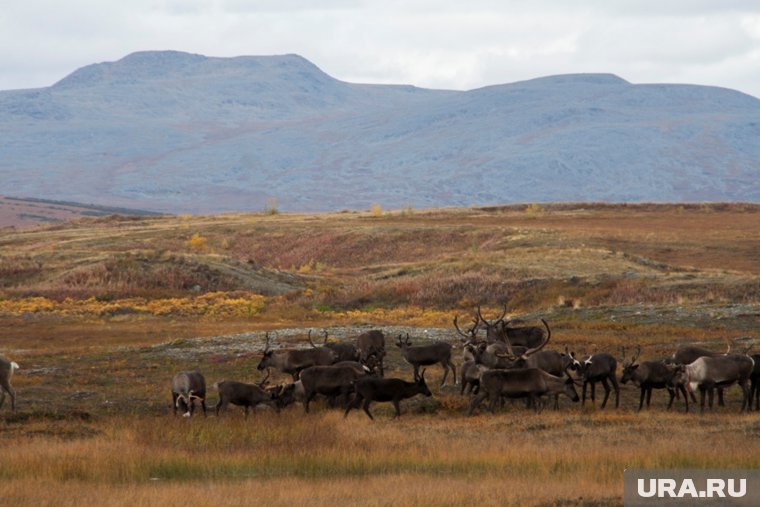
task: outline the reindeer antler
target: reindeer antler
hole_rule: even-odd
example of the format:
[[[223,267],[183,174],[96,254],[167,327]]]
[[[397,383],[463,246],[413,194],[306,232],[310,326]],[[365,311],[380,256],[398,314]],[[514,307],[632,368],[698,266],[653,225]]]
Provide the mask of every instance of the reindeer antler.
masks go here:
[[[264,353],[268,352],[270,347],[270,339],[268,330],[265,334],[265,346]]]
[[[313,342],[311,338],[311,329],[309,329],[308,334],[308,340],[311,345],[313,348],[317,348],[315,344]]]
[[[636,363],[640,354],[641,350],[641,346],[639,344],[637,347],[637,350],[632,360],[631,359],[631,364],[632,364]]]
[[[477,315],[480,320],[488,327],[492,327],[496,325],[503,320],[507,312],[507,304],[505,300],[503,310],[500,316],[492,322],[489,321],[482,316],[480,305],[477,305]]]

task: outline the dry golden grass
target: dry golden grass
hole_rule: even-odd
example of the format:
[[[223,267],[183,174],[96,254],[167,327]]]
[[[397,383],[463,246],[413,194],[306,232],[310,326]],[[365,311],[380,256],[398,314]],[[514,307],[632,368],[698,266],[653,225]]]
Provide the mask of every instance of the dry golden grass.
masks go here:
[[[622,496],[622,476],[624,468],[755,468],[760,466],[760,425],[755,417],[724,414],[701,417],[657,411],[642,414],[565,411],[534,414],[517,408],[498,416],[405,416],[393,422],[384,411],[374,423],[358,412],[345,419],[338,412],[320,412],[304,418],[299,409],[277,414],[262,410],[246,421],[239,413],[189,420],[169,417],[131,418],[127,427],[122,419],[110,418],[92,423],[98,434],[86,439],[18,438],[4,455],[0,486],[4,500],[17,505],[55,504],[62,491],[70,491],[72,504],[122,505],[126,493],[135,495],[138,504],[164,505],[242,502],[255,493],[256,500],[276,505],[296,504],[327,505],[359,502],[378,505],[470,504],[481,498],[488,505],[576,504],[579,498],[601,505],[619,503]]]

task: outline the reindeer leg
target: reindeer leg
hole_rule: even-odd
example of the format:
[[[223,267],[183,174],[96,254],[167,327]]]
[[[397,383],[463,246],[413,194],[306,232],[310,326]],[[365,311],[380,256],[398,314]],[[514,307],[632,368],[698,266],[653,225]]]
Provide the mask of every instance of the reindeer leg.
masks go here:
[[[452,370],[452,374],[455,381],[455,386],[456,384],[456,378],[457,380],[456,371],[456,367],[454,363],[449,359],[448,362],[449,366]]]
[[[675,389],[667,388],[668,394],[670,395],[670,399],[666,410],[670,410],[676,397],[676,393]]]
[[[220,411],[221,408],[226,408],[226,405],[221,397],[220,397],[215,407],[215,414],[218,418]]]
[[[700,393],[700,413],[704,413],[705,403],[706,389],[705,387],[700,385],[699,387]]]
[[[476,396],[471,400],[468,411],[469,416],[473,415],[474,410],[479,406],[486,397],[488,397],[487,392],[483,391]]]
[[[369,410],[369,406],[370,406],[372,400],[367,398],[364,402],[363,407],[364,412],[368,415],[371,420],[375,420],[374,419],[372,415]]]
[[[0,407],[1,409],[4,403],[6,394],[5,395],[5,391],[1,386],[0,389]],[[176,410],[175,408],[175,412],[176,414]]]
[[[749,389],[746,380],[739,383],[742,390],[743,396],[742,406],[741,411],[743,412],[750,409],[749,404],[750,406],[750,402]]]
[[[207,415],[207,408],[205,400],[205,398],[202,398],[201,401],[200,401],[203,412],[204,417],[208,416]]]
[[[177,411],[177,404],[178,394],[173,392],[172,393],[172,401],[173,413],[176,417]],[[1,409],[3,403],[5,394],[0,389],[0,394],[2,394],[2,398],[0,398],[0,407]]]
[[[356,393],[352,401],[347,402],[346,407],[344,414],[345,419],[350,411],[351,410],[357,408],[361,404],[362,398],[362,396],[358,393]]]
[[[441,364],[444,369],[444,373],[441,382],[440,386],[443,387],[444,385],[449,372],[449,368],[447,363],[444,361],[442,361]]]
[[[619,402],[620,388],[617,380],[615,376],[614,371],[613,373],[610,377],[610,380],[615,391],[616,398],[615,403],[615,409],[619,408]],[[649,402],[647,402],[647,407],[649,404]],[[651,389],[650,391],[650,397],[651,395]]]
[[[396,399],[392,400],[392,402],[395,409],[395,413],[394,418],[400,418],[401,413],[400,408],[400,400]]]
[[[689,411],[689,397],[686,391],[686,388],[682,385],[677,386],[680,390],[684,398],[685,404],[685,412],[688,413]]]
[[[723,388],[718,388],[718,404],[720,407],[724,407],[725,406],[724,402],[723,393]]]
[[[501,399],[501,398],[500,394],[494,394],[489,396],[489,409],[492,414],[495,414],[495,410],[497,402]]]
[[[304,407],[305,413],[309,413],[309,404],[314,397],[316,396],[316,392],[310,392],[305,396],[304,403]]]
[[[603,401],[600,408],[604,409],[608,400],[611,390],[609,386],[609,384],[606,378],[603,378],[601,381],[603,386],[605,390],[605,395]]]
[[[653,388],[651,387],[650,386],[647,390],[647,394],[646,403],[648,410],[650,406],[652,392]]]
[[[554,401],[554,410],[559,410],[559,394],[555,394]]]
[[[710,387],[708,391],[709,404],[709,408],[712,412],[713,406],[713,402],[715,389],[714,387]]]
[[[646,392],[645,388],[641,387],[640,390],[640,404],[638,410],[639,411],[641,411],[642,410]]]

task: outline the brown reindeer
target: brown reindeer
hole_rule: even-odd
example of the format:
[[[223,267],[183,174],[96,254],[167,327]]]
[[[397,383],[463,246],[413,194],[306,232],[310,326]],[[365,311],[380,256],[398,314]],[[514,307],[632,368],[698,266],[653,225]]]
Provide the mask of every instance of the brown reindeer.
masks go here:
[[[431,344],[412,346],[408,332],[404,341],[400,334],[395,345],[400,348],[404,359],[413,366],[414,372],[414,377],[418,378],[420,366],[427,366],[440,363],[444,370],[444,374],[440,386],[444,385],[450,368],[456,385],[456,368],[451,360],[452,350],[451,344],[439,340]]]
[[[294,380],[298,380],[300,371],[308,367],[316,365],[329,365],[334,363],[336,358],[335,354],[332,350],[323,347],[319,347],[308,349],[294,349],[274,350],[270,349],[270,342],[269,333],[266,333],[266,340],[265,349],[261,360],[257,367],[259,371],[272,367],[284,373],[291,374]]]
[[[361,378],[354,383],[355,396],[352,402],[347,405],[344,415],[345,418],[350,411],[363,403],[363,409],[370,419],[374,419],[369,410],[370,405],[373,401],[382,402],[391,402],[395,409],[395,418],[400,416],[400,401],[421,394],[427,397],[433,396],[426,384],[424,377],[425,372],[424,368],[421,375],[415,378],[414,382],[408,382],[401,379],[368,377]]]

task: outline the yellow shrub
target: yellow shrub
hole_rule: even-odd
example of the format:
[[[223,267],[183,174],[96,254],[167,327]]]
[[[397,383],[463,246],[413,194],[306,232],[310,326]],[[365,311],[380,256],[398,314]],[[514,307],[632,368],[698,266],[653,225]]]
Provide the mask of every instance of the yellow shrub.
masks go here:
[[[208,238],[205,237],[198,233],[194,233],[188,242],[190,248],[195,251],[205,251],[207,248]]]

